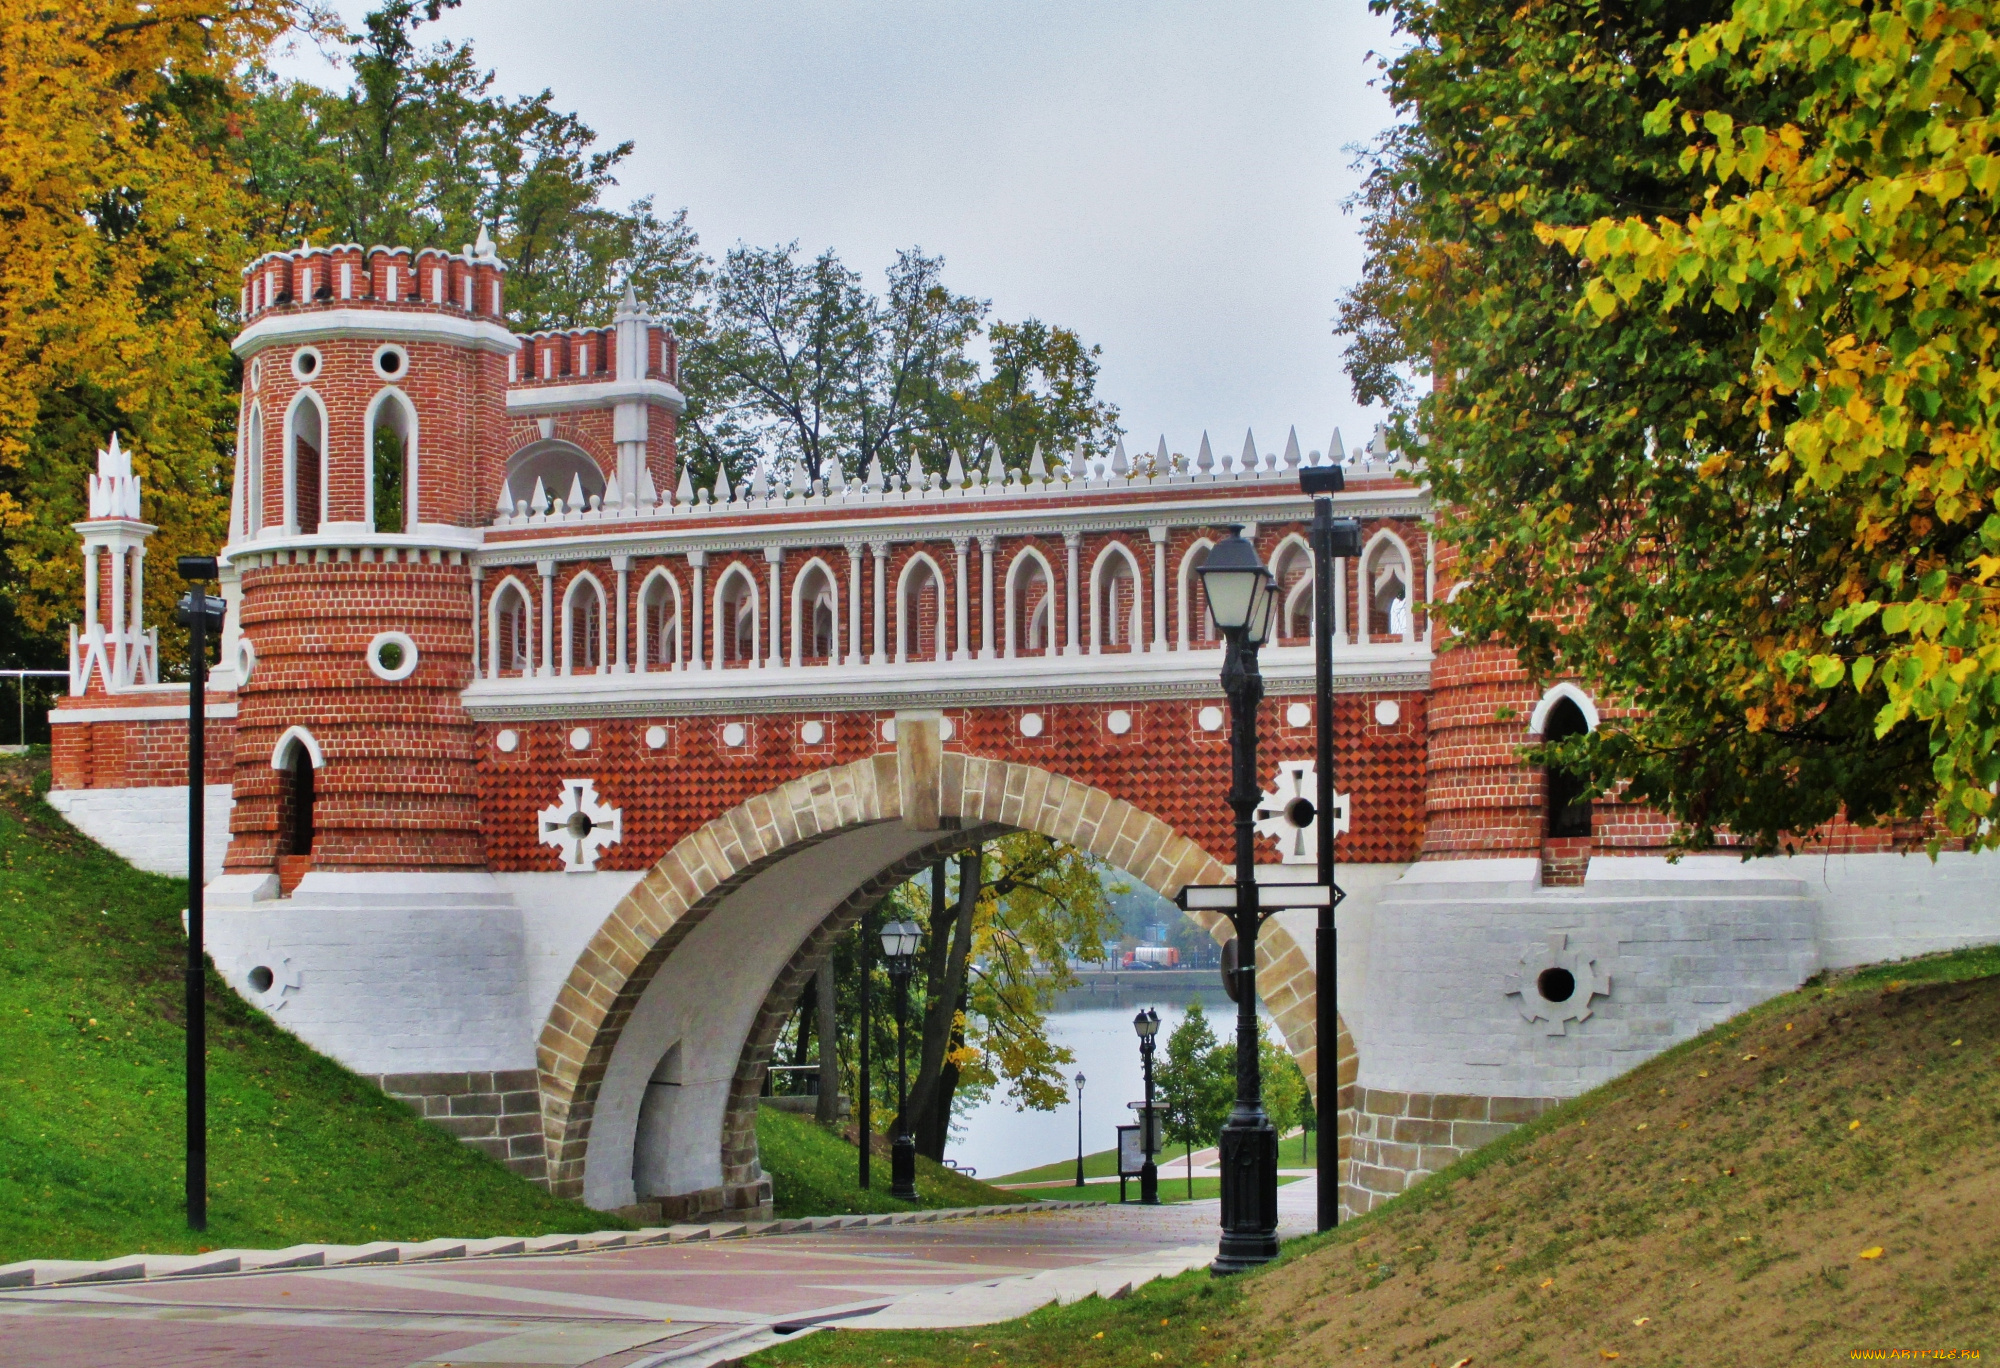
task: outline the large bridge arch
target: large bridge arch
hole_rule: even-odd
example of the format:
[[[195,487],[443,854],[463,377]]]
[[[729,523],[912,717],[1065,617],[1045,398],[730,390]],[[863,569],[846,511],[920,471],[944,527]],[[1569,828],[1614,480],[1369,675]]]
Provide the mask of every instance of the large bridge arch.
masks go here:
[[[755,1151],[755,1095],[779,1025],[825,947],[889,889],[940,856],[1012,830],[1032,830],[1093,853],[1171,898],[1186,883],[1224,882],[1229,872],[1210,853],[1153,816],[1099,788],[1030,765],[953,752],[914,762],[908,735],[899,753],[891,752],[802,776],[723,813],[677,842],[612,910],[577,959],[540,1033],[537,1055],[550,1188],[606,1209],[634,1201],[633,1169],[641,1104],[648,1085],[676,1087],[674,1132],[681,1140],[670,1190],[688,1195],[692,1208],[753,1208],[769,1197]],[[1305,952],[1275,921],[1266,928],[1259,968],[1260,993],[1309,1079],[1315,1075],[1314,974]],[[676,1077],[665,1084],[653,1076],[671,1052]],[[1354,1068],[1342,1029],[1342,1083]]]

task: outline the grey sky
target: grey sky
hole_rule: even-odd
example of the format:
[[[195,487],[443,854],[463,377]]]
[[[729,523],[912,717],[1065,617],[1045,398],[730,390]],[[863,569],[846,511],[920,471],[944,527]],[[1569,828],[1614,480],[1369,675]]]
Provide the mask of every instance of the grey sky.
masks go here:
[[[855,0],[837,3],[468,0],[434,29],[470,39],[507,94],[549,87],[607,140],[637,143],[620,179],[626,196],[651,194],[665,211],[684,206],[712,256],[740,240],[834,248],[875,283],[898,246],[944,254],[953,287],[991,299],[995,317],[1061,322],[1104,348],[1100,391],[1120,407],[1130,444],[1192,451],[1205,427],[1222,450],[1239,448],[1247,424],[1270,451],[1295,423],[1306,448],[1323,448],[1336,423],[1353,448],[1379,415],[1353,402],[1329,325],[1339,295],[1360,273],[1358,225],[1339,208],[1356,183],[1347,146],[1370,140],[1391,118],[1367,53],[1393,41],[1362,0],[1267,0],[1256,5]],[[284,68],[328,83],[341,78],[307,53]],[[342,3],[351,20],[369,6]]]

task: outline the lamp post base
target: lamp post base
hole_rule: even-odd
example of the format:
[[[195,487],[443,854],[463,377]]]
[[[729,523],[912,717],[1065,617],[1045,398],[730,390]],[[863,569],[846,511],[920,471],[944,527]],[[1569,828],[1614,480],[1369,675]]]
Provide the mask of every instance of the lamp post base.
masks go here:
[[[899,1200],[915,1202],[919,1198],[915,1188],[915,1153],[913,1136],[902,1134],[894,1138],[892,1149],[892,1166],[890,1196]]]
[[[1261,1110],[1250,1117],[1231,1117],[1220,1136],[1221,1216],[1223,1230],[1212,1272],[1219,1276],[1255,1269],[1278,1256],[1277,1221],[1278,1138],[1275,1128]]]

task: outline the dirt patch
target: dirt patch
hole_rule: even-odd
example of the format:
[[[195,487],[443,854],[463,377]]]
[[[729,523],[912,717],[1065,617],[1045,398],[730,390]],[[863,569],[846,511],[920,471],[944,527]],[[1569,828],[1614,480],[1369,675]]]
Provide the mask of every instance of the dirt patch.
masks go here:
[[[1239,1325],[1247,1361],[1288,1367],[1326,1364],[1780,1365],[1848,1362],[1854,1350],[2000,1351],[2000,1034],[2000,977],[1969,982],[1822,991],[1783,1000],[1683,1046],[1476,1157],[1468,1171],[1415,1192],[1252,1284]]]

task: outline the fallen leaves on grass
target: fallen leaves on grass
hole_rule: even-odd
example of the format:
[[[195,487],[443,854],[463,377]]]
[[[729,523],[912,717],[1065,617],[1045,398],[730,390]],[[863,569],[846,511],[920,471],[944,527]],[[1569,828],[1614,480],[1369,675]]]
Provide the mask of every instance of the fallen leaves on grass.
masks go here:
[[[1865,1260],[1879,1259],[1884,1253],[1884,1248],[1880,1246],[1872,1246],[1860,1252],[1858,1257]]]

